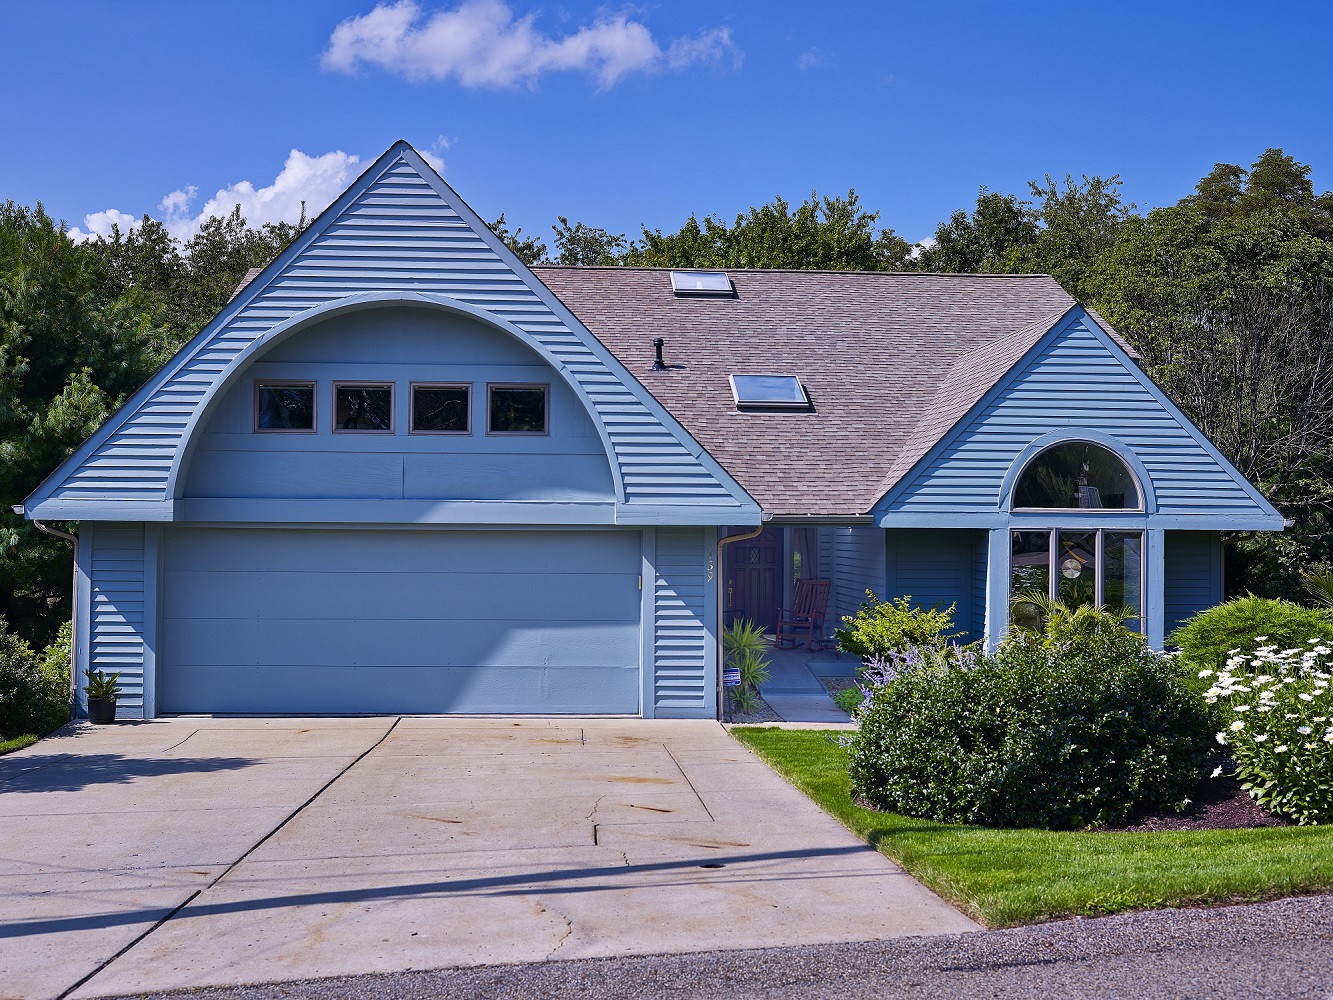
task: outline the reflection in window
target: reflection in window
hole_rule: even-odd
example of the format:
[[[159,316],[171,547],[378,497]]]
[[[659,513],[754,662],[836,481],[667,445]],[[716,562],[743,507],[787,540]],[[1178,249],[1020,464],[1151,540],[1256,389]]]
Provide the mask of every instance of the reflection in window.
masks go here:
[[[1106,448],[1090,442],[1070,441],[1047,448],[1032,459],[1022,473],[1015,489],[1013,506],[1017,508],[1139,510],[1143,506],[1136,482],[1123,460]]]
[[[488,386],[489,393],[488,410],[488,432],[502,434],[547,434],[547,387],[531,385]]]
[[[296,383],[255,382],[255,428],[262,431],[313,431],[315,427],[315,386],[314,382]]]
[[[1141,631],[1143,562],[1143,535],[1139,532],[1126,532],[1104,531],[1103,538],[1104,579],[1102,603],[1113,609],[1125,608],[1134,611],[1135,617],[1125,622],[1126,626],[1135,631]]]
[[[411,433],[452,433],[465,434],[470,431],[470,387],[466,385],[449,385],[445,386],[413,385],[412,390]]]
[[[348,431],[391,432],[393,427],[393,388],[391,384],[364,384],[352,385],[340,384],[335,386],[335,431]]]
[[[1010,589],[1012,613],[1015,624],[1035,628],[1040,626],[1040,609],[1022,601],[1035,593],[1071,606],[1088,605],[1104,606],[1114,611],[1127,607],[1133,614],[1124,624],[1133,631],[1143,631],[1142,610],[1144,555],[1142,531],[1120,531],[1105,529],[1086,530],[1015,530],[1011,532]]]

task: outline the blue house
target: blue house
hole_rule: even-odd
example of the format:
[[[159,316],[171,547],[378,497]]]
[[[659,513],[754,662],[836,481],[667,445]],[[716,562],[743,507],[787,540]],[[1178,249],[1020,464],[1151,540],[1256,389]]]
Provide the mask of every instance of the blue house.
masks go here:
[[[852,612],[866,591],[958,605],[958,622],[975,637],[999,638],[1013,594],[1038,589],[1071,600],[1130,605],[1154,646],[1176,621],[1221,599],[1221,531],[1281,529],[1282,518],[1140,371],[1126,345],[1047,277],[525,267],[409,145],[398,142],[27,500],[27,517],[78,522],[75,667],[122,672],[121,713],[605,713],[693,719],[717,715],[718,621],[728,609],[768,621],[802,578],[834,581],[834,615]]]

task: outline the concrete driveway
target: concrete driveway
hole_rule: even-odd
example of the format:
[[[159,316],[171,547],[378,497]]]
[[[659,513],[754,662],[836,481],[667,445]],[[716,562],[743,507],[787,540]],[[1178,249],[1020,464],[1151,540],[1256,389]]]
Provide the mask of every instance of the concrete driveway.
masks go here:
[[[466,965],[855,941],[971,930],[977,926],[847,832],[712,723],[593,719],[404,718],[304,720],[183,718],[103,728],[80,726],[0,762],[0,997],[100,996],[176,988]]]

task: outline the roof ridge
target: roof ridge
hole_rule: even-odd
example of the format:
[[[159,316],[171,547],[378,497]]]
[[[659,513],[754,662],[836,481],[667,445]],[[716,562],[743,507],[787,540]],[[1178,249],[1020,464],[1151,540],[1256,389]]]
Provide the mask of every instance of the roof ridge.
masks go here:
[[[684,265],[675,267],[629,265],[577,265],[542,263],[530,265],[533,271],[552,270],[575,272],[646,273],[666,273],[683,270],[710,271],[724,271],[728,273],[797,274],[819,275],[882,276],[932,278],[953,278],[960,277],[990,279],[1018,279],[1041,278],[1055,280],[1052,274],[1041,272],[1002,273],[900,271],[890,270],[826,269],[800,268],[748,268],[744,267]]]

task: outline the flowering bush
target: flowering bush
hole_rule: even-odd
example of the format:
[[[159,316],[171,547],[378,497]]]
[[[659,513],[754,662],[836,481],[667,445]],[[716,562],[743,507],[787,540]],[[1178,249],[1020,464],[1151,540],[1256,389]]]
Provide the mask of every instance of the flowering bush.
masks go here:
[[[1229,748],[1244,789],[1265,808],[1303,824],[1333,823],[1333,695],[1330,691],[1329,647],[1314,638],[1304,648],[1280,649],[1274,645],[1262,645],[1249,654],[1234,650],[1221,671],[1199,670],[1199,677],[1213,681],[1204,698],[1221,708],[1224,728],[1216,735],[1217,742]],[[1255,642],[1266,642],[1269,637],[1260,635]]]
[[[1079,630],[1013,634],[990,656],[973,647],[919,647],[895,652],[867,666],[864,677],[867,697],[857,714],[858,729],[849,741],[849,770],[855,792],[876,806],[904,814],[950,822],[1059,829],[1118,824],[1136,812],[1180,808],[1206,769],[1212,729],[1202,703],[1180,683],[1178,668],[1107,614],[1081,622]]]

